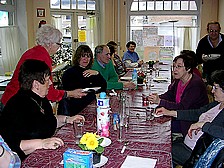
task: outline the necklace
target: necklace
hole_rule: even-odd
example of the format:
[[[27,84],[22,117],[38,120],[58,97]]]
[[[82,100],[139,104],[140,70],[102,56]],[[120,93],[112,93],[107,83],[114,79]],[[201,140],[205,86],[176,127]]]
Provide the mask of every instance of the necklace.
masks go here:
[[[41,100],[40,104],[34,99],[31,97],[29,98],[36,103],[36,106],[37,104],[40,109],[40,112],[44,114],[44,109],[42,107],[42,102]]]

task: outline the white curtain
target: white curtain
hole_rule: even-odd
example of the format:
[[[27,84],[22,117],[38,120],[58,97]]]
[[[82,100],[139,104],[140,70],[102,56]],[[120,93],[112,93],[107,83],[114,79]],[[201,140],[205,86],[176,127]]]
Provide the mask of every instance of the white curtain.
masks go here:
[[[196,37],[197,32],[197,28],[195,27],[178,27],[177,30],[177,37],[178,41],[177,46],[177,53],[180,53],[180,51],[185,50],[190,50],[195,51],[197,46],[197,35]]]
[[[16,67],[17,63],[21,56],[18,34],[18,28],[14,26],[10,27],[1,27],[0,30],[0,46],[1,46],[3,69],[4,73],[14,71],[15,67]]]
[[[90,16],[92,17],[87,17],[86,20],[86,29],[87,45],[91,46],[89,47],[93,49],[98,45],[99,45],[98,40],[98,29],[97,18],[94,16]]]

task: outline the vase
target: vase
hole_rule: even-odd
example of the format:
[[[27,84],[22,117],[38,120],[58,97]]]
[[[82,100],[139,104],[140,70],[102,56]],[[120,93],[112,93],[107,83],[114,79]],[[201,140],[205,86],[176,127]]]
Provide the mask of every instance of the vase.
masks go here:
[[[137,84],[143,84],[143,82],[144,78],[140,77],[138,77],[137,80]]]
[[[101,154],[100,154],[96,152],[92,152],[93,154],[93,164],[95,164],[100,163],[101,159]]]

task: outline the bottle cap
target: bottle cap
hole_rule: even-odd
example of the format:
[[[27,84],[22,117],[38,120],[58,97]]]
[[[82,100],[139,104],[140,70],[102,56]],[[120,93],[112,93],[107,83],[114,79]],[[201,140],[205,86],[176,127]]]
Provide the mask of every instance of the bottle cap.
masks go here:
[[[103,98],[101,99],[106,98],[106,93],[105,92],[101,92],[100,94],[100,98]]]

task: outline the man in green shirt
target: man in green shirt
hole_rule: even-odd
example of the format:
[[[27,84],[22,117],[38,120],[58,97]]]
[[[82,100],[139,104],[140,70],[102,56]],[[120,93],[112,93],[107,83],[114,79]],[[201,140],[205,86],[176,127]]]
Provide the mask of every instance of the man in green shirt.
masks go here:
[[[107,88],[108,90],[115,89],[121,89],[125,88],[129,89],[133,89],[135,88],[135,84],[132,82],[119,82],[118,79],[119,79],[114,67],[114,66],[111,60],[110,51],[107,45],[100,45],[96,47],[94,52],[95,56],[94,61],[92,68],[94,70],[96,70],[101,73],[102,77],[103,76],[107,83]]]

